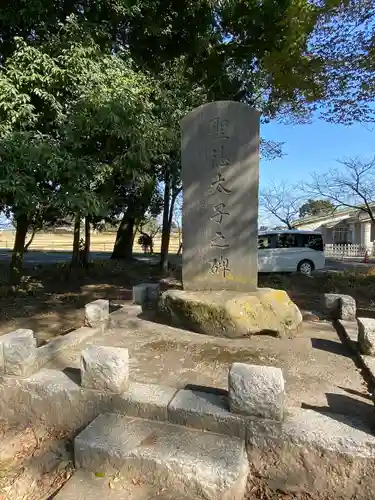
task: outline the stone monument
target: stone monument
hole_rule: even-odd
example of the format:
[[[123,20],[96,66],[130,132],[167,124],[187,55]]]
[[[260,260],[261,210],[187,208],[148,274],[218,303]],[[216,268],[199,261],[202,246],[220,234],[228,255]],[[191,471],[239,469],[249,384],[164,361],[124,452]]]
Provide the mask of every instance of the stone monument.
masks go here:
[[[258,211],[259,145],[259,112],[245,104],[227,101],[206,104],[190,112],[182,121],[182,171],[183,193],[183,285],[185,290],[230,290],[253,291],[257,289],[257,247]]]
[[[173,324],[204,334],[237,337],[266,332],[279,335],[296,331],[302,321],[302,314],[284,291],[257,288],[258,266],[257,257],[258,235],[259,124],[260,113],[246,104],[229,101],[218,101],[203,105],[190,112],[181,122],[183,203],[182,225],[183,243],[183,290],[171,290],[162,294],[158,302],[158,310]]]

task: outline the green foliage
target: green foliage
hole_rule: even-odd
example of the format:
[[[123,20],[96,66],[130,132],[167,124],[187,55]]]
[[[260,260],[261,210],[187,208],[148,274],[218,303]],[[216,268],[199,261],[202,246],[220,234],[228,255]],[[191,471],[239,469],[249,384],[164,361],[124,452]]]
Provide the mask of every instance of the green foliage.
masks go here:
[[[331,212],[336,208],[331,201],[323,199],[317,200],[310,199],[300,207],[299,212],[299,216],[302,218],[308,216],[312,216],[323,215],[327,213]]]
[[[116,57],[103,55],[94,44],[87,46],[73,44],[70,48],[62,50],[57,58],[18,39],[18,48],[8,60],[0,74],[0,88],[5,89],[0,98],[0,149],[2,161],[0,167],[1,172],[0,193],[3,205],[31,213],[42,203],[61,204],[69,212],[79,211],[95,214],[100,207],[96,189],[115,167],[134,172],[134,166],[147,163],[162,137],[163,129],[156,121],[150,97],[152,90],[151,82],[143,75],[132,70],[131,65]]]
[[[336,123],[350,124],[354,122],[373,122],[375,118],[374,108],[373,104],[375,95],[375,40],[374,36],[375,20],[375,6],[372,0],[354,0],[341,3],[331,10],[328,15],[319,19],[310,44],[310,52],[311,56],[320,60],[324,65],[323,79],[325,87],[324,95],[321,101],[324,107],[321,114],[326,120]]]

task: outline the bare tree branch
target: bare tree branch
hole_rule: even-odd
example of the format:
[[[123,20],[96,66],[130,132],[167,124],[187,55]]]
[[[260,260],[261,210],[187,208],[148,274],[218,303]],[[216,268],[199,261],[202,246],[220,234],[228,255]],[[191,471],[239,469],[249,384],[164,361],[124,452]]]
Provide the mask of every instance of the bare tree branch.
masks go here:
[[[342,168],[335,168],[324,174],[312,174],[312,182],[307,188],[309,192],[331,200],[338,207],[345,207],[354,209],[367,214],[375,225],[375,158],[365,161],[357,157],[338,161]]]
[[[276,218],[290,229],[293,229],[293,222],[299,218],[299,211],[303,198],[299,193],[298,189],[294,186],[289,185],[284,182],[278,185],[273,184],[260,192],[260,206],[262,209]]]

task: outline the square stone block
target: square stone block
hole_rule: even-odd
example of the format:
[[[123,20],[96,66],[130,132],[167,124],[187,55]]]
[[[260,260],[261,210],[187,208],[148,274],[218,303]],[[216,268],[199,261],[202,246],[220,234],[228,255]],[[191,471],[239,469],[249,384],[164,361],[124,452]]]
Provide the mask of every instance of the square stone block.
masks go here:
[[[10,375],[14,376],[27,377],[33,373],[38,369],[37,356],[37,342],[32,330],[26,329],[20,329],[0,337],[0,366],[5,375]]]
[[[104,392],[121,393],[127,390],[129,379],[129,362],[128,349],[103,346],[91,346],[82,352],[81,357],[81,383],[83,388],[92,389]]]
[[[98,327],[103,326],[108,322],[109,318],[109,300],[100,299],[85,305],[85,316],[86,322],[90,327],[94,328]]]
[[[234,363],[231,367],[228,380],[229,390],[229,402],[230,410],[234,413],[279,421],[283,419],[284,413],[285,385],[282,370],[278,368],[265,366],[251,365],[240,363]]]
[[[358,318],[358,343],[362,354],[371,356],[375,356],[375,319],[369,318]]]

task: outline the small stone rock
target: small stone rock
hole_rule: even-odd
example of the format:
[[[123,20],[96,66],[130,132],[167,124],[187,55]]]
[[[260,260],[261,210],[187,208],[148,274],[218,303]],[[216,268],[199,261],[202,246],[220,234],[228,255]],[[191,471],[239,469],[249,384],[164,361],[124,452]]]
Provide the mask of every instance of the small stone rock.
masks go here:
[[[38,367],[37,362],[37,342],[32,330],[26,329],[20,329],[0,337],[0,349],[2,354],[0,357],[0,365],[6,375],[10,375],[23,377],[27,377],[36,371]]]
[[[358,318],[358,342],[361,352],[366,355],[375,356],[375,319],[369,318]]]
[[[340,313],[340,299],[341,295],[339,294],[329,293],[325,293],[323,296],[323,303],[324,311],[330,318],[335,319],[339,319]]]
[[[138,305],[144,306],[146,302],[152,300],[156,302],[157,297],[159,292],[159,283],[142,283],[133,287],[133,302]]]
[[[229,400],[230,410],[235,413],[280,421],[283,419],[284,411],[285,387],[282,371],[280,368],[245,364],[241,363],[233,363],[230,369],[228,382],[229,388]]]
[[[104,392],[122,393],[127,389],[129,381],[129,362],[128,349],[103,346],[91,346],[81,353],[81,384],[83,388],[92,389]]]
[[[325,312],[333,319],[340,319],[350,321],[355,321],[356,317],[356,303],[354,298],[348,295],[337,294],[331,293],[326,293],[323,297],[323,304]]]
[[[340,303],[339,307],[340,315],[340,319],[348,321],[355,321],[356,319],[356,302],[354,298],[350,296],[346,295],[342,295],[340,298]]]
[[[108,322],[109,318],[109,300],[100,299],[85,305],[85,317],[87,325],[93,328],[104,326]]]

